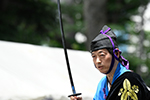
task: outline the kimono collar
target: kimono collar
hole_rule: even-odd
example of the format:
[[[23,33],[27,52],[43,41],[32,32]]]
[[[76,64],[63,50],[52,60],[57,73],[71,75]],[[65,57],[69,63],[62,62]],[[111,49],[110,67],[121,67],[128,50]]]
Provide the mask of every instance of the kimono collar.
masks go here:
[[[111,85],[112,85],[117,78],[125,72],[129,71],[131,70],[129,70],[120,63],[118,63],[116,70],[114,74],[113,79]]]
[[[116,70],[114,74],[113,79],[111,85],[113,85],[113,84],[117,78],[123,74],[124,73],[131,70],[126,69],[126,67],[125,67],[120,63],[118,63]],[[105,80],[103,87],[104,85],[103,90],[103,98],[106,99],[106,97],[107,97],[109,92],[107,82],[108,84],[108,80],[106,75],[104,82]]]

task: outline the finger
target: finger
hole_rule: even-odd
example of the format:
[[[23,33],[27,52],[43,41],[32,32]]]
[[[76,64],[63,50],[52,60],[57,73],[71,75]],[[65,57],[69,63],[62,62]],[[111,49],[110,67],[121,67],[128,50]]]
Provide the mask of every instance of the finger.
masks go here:
[[[82,97],[78,97],[78,99],[76,100],[82,100]]]
[[[77,97],[75,96],[71,96],[70,99],[73,100],[77,100]]]

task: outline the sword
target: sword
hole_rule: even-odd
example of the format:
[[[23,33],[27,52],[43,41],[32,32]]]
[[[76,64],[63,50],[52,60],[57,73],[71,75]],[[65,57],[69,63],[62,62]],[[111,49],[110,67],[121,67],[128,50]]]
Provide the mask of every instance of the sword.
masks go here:
[[[69,76],[70,81],[73,94],[69,95],[68,97],[81,95],[81,93],[76,93],[76,92],[73,80],[70,67],[68,56],[66,46],[64,33],[62,19],[62,18],[61,14],[62,16],[61,11],[60,0],[57,0],[58,8],[59,20],[61,32],[62,40],[62,42],[64,50],[66,62]]]

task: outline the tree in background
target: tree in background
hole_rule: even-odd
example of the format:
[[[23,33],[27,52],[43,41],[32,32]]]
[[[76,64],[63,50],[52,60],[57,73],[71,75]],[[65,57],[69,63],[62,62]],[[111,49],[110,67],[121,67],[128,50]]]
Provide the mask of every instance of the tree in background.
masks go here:
[[[109,25],[110,26],[114,29],[115,28],[120,30],[124,30],[126,34],[127,30],[127,26],[132,22],[130,18],[133,14],[134,15],[138,13],[138,7],[147,5],[148,1],[148,0],[139,1],[135,0],[110,0],[112,1],[104,0],[87,0],[89,1],[84,1],[84,12],[86,24],[85,25],[87,28],[86,35],[87,33],[88,41],[90,41],[99,33],[101,27],[105,24]],[[88,43],[90,42],[86,42]]]
[[[81,0],[69,0],[69,2],[66,0],[66,3],[65,0],[64,1],[64,3],[63,1],[61,5],[62,7],[62,15],[63,19],[64,31],[66,38],[66,40],[67,48],[72,49],[82,50],[86,50],[85,41],[86,43],[85,29],[84,24],[83,9],[83,1]],[[81,39],[77,40],[78,36],[81,36]]]
[[[1,0],[0,3],[1,7],[0,5],[0,40],[10,41],[26,43],[41,45],[45,45],[61,47],[61,44],[58,44],[62,41],[61,40],[58,28],[59,28],[59,24],[56,15],[57,17],[57,7],[56,3],[52,2],[50,0],[9,0]]]

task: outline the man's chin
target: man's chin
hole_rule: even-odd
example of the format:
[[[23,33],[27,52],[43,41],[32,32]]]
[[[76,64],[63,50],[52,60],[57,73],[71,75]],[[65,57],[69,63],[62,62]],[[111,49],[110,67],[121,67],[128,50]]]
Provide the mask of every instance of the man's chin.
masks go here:
[[[100,70],[99,69],[100,73],[104,74],[108,72],[106,71]]]

